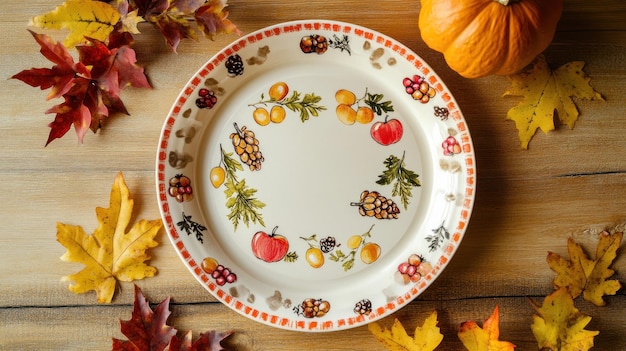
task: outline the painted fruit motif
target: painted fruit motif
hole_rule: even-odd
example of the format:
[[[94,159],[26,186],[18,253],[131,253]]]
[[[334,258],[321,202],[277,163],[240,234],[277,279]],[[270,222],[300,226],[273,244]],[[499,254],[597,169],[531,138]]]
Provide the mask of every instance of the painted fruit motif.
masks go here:
[[[268,93],[271,99],[278,101],[279,101],[283,99],[288,95],[289,89],[288,85],[284,82],[276,82],[269,88]]]
[[[363,262],[367,264],[370,264],[374,262],[379,258],[381,253],[381,249],[379,245],[375,243],[371,242],[366,244],[361,248],[360,255],[360,257]]]
[[[211,169],[210,174],[210,181],[214,188],[218,188],[224,183],[226,174],[224,169],[220,166],[216,166]]]
[[[311,247],[306,251],[305,256],[305,258],[307,262],[311,267],[315,268],[319,268],[323,266],[324,262],[324,257],[323,253],[320,248],[315,247]]]
[[[419,281],[423,277],[430,273],[433,268],[429,262],[425,261],[423,256],[416,254],[411,254],[406,261],[400,263],[395,274],[395,280],[400,283],[404,284],[415,283]]]
[[[179,202],[190,201],[193,197],[193,190],[190,178],[185,175],[181,174],[177,174],[169,180],[169,186],[168,193],[173,197]]]
[[[261,231],[256,232],[253,237],[251,242],[251,246],[253,253],[257,258],[269,263],[281,261],[287,253],[289,248],[289,243],[286,237],[276,233],[278,226],[273,229],[271,234]]]
[[[357,116],[357,112],[350,106],[346,104],[339,104],[336,108],[336,114],[339,120],[343,123],[347,125],[351,125],[355,123],[356,121]]]
[[[357,122],[360,124],[370,124],[374,119],[375,115],[382,115],[383,112],[393,111],[393,107],[391,101],[383,101],[384,95],[380,94],[373,94],[368,92],[367,87],[363,96],[359,98],[351,91],[347,89],[339,89],[335,94],[335,99],[338,104],[336,110],[337,119],[347,125],[351,125]]]
[[[399,120],[395,119],[388,119],[388,115],[383,122],[377,122],[372,125],[371,130],[371,135],[374,140],[380,144],[385,146],[393,144],[398,142],[402,138],[403,134],[403,125]]]
[[[215,258],[211,257],[205,257],[201,263],[201,268],[214,279],[217,285],[222,286],[226,284],[235,283],[237,280],[237,275],[228,268],[219,263]]]

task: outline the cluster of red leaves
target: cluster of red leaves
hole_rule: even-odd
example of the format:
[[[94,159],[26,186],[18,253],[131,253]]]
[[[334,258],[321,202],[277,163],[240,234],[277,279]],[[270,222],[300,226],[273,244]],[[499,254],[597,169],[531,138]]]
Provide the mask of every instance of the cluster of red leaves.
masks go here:
[[[187,332],[181,339],[177,335],[177,330],[166,323],[171,313],[169,309],[169,297],[162,301],[153,312],[145,297],[139,288],[135,285],[135,300],[131,320],[121,321],[121,331],[129,340],[113,339],[112,351],[218,351],[225,350],[220,343],[233,332],[222,333],[213,331],[200,334],[196,341],[192,343],[192,331]]]
[[[136,65],[135,51],[130,47],[132,36],[125,32],[112,32],[107,44],[91,38],[87,44],[76,46],[80,58],[77,63],[63,44],[54,41],[48,36],[30,31],[40,46],[42,55],[55,64],[52,68],[34,68],[22,71],[12,77],[20,80],[34,87],[39,87],[43,90],[52,88],[46,99],[64,97],[64,102],[49,109],[45,113],[56,113],[55,120],[48,125],[51,129],[46,145],[55,139],[63,137],[73,124],[80,142],[88,129],[95,131],[100,128],[103,120],[111,114],[117,112],[128,114],[127,110],[119,96],[120,91],[128,85],[136,87],[151,88],[141,66]]]
[[[136,52],[130,47],[134,40],[131,33],[138,33],[137,22],[146,21],[156,26],[174,53],[182,38],[197,39],[195,30],[189,22],[194,22],[204,35],[212,39],[218,33],[241,33],[234,24],[227,19],[228,14],[225,10],[226,0],[66,0],[64,4],[48,14],[36,17],[32,24],[46,28],[70,28],[70,35],[65,44],[53,41],[49,36],[30,31],[41,48],[40,52],[55,65],[51,68],[34,68],[22,71],[11,77],[43,90],[52,88],[46,99],[63,98],[64,102],[45,111],[56,114],[54,120],[49,125],[50,131],[46,146],[52,141],[65,135],[73,124],[80,143],[88,129],[97,132],[106,118],[115,113],[129,114],[119,95],[121,90],[128,86],[150,88],[142,67],[136,65]],[[76,46],[79,60],[74,59],[65,46],[73,46],[74,40],[82,43]],[[102,14],[102,4],[107,10],[108,16]],[[89,32],[93,26],[100,29],[95,32]],[[83,18],[83,12],[89,17]],[[96,39],[92,35],[101,35]]]

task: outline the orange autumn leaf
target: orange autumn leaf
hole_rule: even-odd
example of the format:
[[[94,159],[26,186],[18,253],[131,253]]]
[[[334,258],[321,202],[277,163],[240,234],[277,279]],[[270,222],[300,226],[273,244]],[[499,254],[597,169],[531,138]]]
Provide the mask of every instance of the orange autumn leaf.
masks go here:
[[[437,326],[437,312],[433,311],[426,319],[422,326],[416,327],[413,337],[410,337],[400,322],[396,319],[390,329],[383,328],[375,322],[369,324],[368,329],[375,337],[381,343],[390,351],[432,351],[443,341],[443,336]]]
[[[515,345],[509,342],[499,340],[499,311],[498,306],[496,306],[491,316],[484,321],[482,329],[473,321],[469,321],[462,323],[458,334],[459,338],[468,351],[511,351],[515,349]]]
[[[65,40],[64,45],[67,47],[72,47],[78,44],[86,42],[88,37],[104,42],[109,36],[120,19],[120,14],[118,10],[109,4],[105,2],[93,0],[68,0],[52,11],[35,17],[31,19],[30,25],[48,29],[69,29],[69,33]]]
[[[621,287],[619,280],[608,280],[616,272],[609,268],[616,256],[623,237],[623,232],[611,234],[605,231],[600,234],[595,259],[589,259],[579,244],[570,237],[567,242],[569,261],[552,252],[548,252],[547,261],[551,269],[558,274],[552,282],[557,289],[563,287],[567,289],[573,298],[580,296],[598,306],[605,306],[604,295],[614,295]]]
[[[531,326],[532,331],[538,343],[538,348],[542,350],[563,351],[586,351],[593,347],[594,343],[594,337],[600,333],[596,331],[585,330],[586,325],[591,321],[591,317],[583,314],[575,307],[572,297],[565,288],[561,288],[545,298],[541,307],[532,301],[530,301],[538,314],[533,316],[533,322]]]
[[[572,98],[591,100],[603,100],[602,96],[589,85],[590,79],[583,70],[584,62],[576,61],[567,63],[555,70],[549,68],[545,58],[542,54],[535,61],[526,71],[510,76],[511,85],[504,95],[523,96],[523,100],[519,104],[508,111],[506,118],[515,122],[522,148],[527,149],[530,141],[539,128],[546,134],[555,128],[554,119],[555,110],[561,123],[573,128],[579,114],[578,110]]]
[[[139,220],[127,231],[132,215],[134,201],[130,198],[130,194],[121,172],[117,176],[111,190],[110,197],[110,203],[108,208],[96,208],[96,213],[99,225],[91,235],[86,234],[82,227],[57,222],[57,239],[68,251],[60,258],[64,261],[81,263],[86,265],[80,272],[63,277],[63,281],[73,281],[69,286],[69,290],[75,293],[84,293],[92,290],[96,292],[98,303],[111,303],[118,281],[131,281],[154,276],[157,269],[144,263],[151,258],[145,250],[159,245],[154,239],[162,225],[161,220]]]

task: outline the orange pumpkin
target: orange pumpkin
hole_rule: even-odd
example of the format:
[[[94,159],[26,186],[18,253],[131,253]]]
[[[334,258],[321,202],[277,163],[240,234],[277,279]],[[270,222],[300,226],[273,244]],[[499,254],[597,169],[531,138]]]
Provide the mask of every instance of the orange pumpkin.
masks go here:
[[[444,58],[450,67],[461,75],[468,78],[476,78],[494,74],[505,75],[516,73],[527,65],[551,43],[563,6],[563,0],[421,0],[421,9],[419,15],[419,27],[422,38],[429,47],[444,54]]]

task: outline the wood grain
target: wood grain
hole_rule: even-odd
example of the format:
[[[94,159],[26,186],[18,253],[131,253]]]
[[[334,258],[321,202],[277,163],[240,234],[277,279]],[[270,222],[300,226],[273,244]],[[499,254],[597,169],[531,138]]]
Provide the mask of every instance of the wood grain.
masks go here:
[[[397,317],[410,331],[434,309],[439,312],[439,323],[445,336],[441,350],[464,350],[455,334],[461,321],[486,319],[496,305],[500,306],[502,339],[515,343],[520,351],[537,349],[529,326],[533,311],[528,298],[539,301],[552,290],[551,281],[554,275],[545,262],[548,250],[566,255],[566,239],[572,236],[592,254],[598,231],[626,223],[626,35],[626,2],[618,0],[567,0],[554,42],[544,53],[553,67],[575,60],[584,61],[592,84],[606,101],[576,101],[581,115],[573,131],[562,125],[547,135],[538,133],[527,150],[521,150],[513,122],[505,121],[506,111],[517,104],[518,98],[501,96],[509,85],[506,77],[490,77],[473,80],[463,79],[447,67],[441,55],[425,47],[417,27],[419,1],[382,0],[372,4],[359,1],[322,1],[230,0],[230,18],[245,33],[282,21],[311,18],[347,21],[381,31],[413,49],[431,65],[454,94],[469,124],[477,156],[478,186],[474,212],[465,238],[449,267],[430,288],[405,308],[380,322],[389,325]],[[0,191],[3,195],[0,218],[0,350],[109,350],[112,337],[122,338],[118,320],[130,318],[133,284],[123,284],[112,305],[98,306],[93,294],[73,295],[59,278],[81,268],[59,260],[65,249],[55,241],[56,222],[79,224],[89,232],[96,227],[95,206],[107,206],[110,186],[118,171],[123,171],[136,203],[136,218],[158,218],[154,180],[155,149],[164,117],[187,79],[212,55],[237,37],[220,35],[215,40],[183,41],[177,54],[172,54],[154,28],[142,23],[135,47],[140,63],[145,66],[153,90],[127,89],[121,93],[132,116],[111,118],[100,133],[86,135],[84,144],[78,144],[72,132],[44,148],[51,116],[43,114],[55,101],[45,101],[46,93],[7,78],[25,68],[49,66],[26,29],[29,18],[54,9],[60,1],[33,0],[26,2],[3,2],[0,6],[0,72],[0,123]],[[163,234],[157,238],[162,244],[151,252],[153,265],[160,269],[157,277],[137,282],[152,303],[172,296],[171,324],[181,331],[235,330],[228,342],[233,350],[383,350],[364,327],[327,334],[309,334],[278,330],[246,319],[216,301],[190,276]],[[626,294],[623,289],[608,299],[608,307],[595,307],[583,301],[577,303],[581,311],[594,317],[587,329],[599,330],[595,350],[626,350]],[[618,280],[625,282],[626,258],[622,253],[613,265]],[[59,40],[64,33],[46,32]]]

